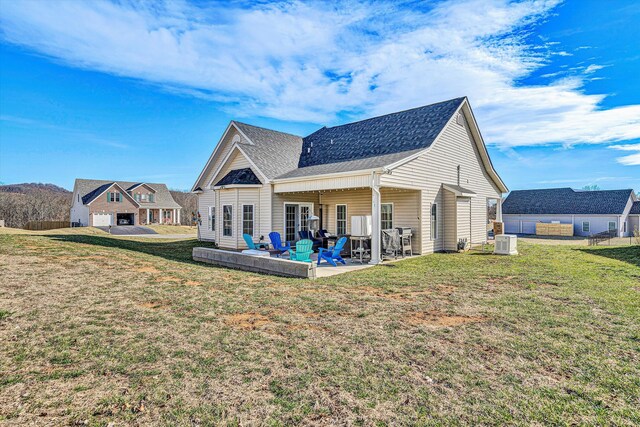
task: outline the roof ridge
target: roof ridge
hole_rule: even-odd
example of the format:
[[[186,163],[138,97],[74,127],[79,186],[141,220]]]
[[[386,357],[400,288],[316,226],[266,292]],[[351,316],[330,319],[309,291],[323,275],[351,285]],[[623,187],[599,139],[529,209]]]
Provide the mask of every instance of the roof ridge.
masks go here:
[[[324,126],[311,134],[315,133],[323,129],[332,129],[353,124],[365,122],[371,120],[378,119],[383,117],[392,116],[412,111],[417,110],[428,107],[432,107],[437,105],[459,100],[462,101],[468,97],[464,96],[443,101],[435,102],[437,103],[428,104],[399,111],[380,115],[339,125],[327,127],[328,126]]]
[[[232,120],[233,123],[239,124],[252,127],[255,128],[269,131],[291,136],[302,138],[301,136],[290,133],[277,130],[255,125],[250,124],[236,120]]]

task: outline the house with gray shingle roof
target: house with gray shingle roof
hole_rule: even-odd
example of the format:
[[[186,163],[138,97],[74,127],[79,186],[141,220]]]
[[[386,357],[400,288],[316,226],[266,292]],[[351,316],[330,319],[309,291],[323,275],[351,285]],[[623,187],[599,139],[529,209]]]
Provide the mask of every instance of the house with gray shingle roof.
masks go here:
[[[576,190],[569,188],[556,188],[552,189],[513,190],[502,204],[502,212],[506,233],[523,234],[536,234],[536,223],[550,223],[573,224],[574,235],[581,236],[587,236],[607,231],[615,232],[618,236],[623,237],[633,233],[633,225],[630,217],[636,204],[634,192],[630,189],[622,190],[604,190],[594,191]]]
[[[320,228],[331,234],[353,236],[361,217],[370,217],[372,262],[379,262],[381,230],[402,227],[411,228],[413,253],[424,254],[436,251],[455,250],[461,240],[471,244],[485,242],[490,221],[499,219],[502,194],[508,190],[493,166],[467,98],[463,97],[342,125],[321,128],[305,137],[289,134],[234,121],[230,122],[191,189],[199,195],[200,235],[203,240],[216,241],[222,248],[245,249],[243,234],[248,234],[257,240],[273,231],[280,233],[284,241],[298,241],[301,232],[309,229],[308,218],[317,216]]]
[[[153,183],[83,179],[75,179],[73,194],[73,202],[70,213],[70,219],[73,224],[83,226],[135,225],[156,224],[180,224],[181,207],[173,198],[169,190],[165,184]]]

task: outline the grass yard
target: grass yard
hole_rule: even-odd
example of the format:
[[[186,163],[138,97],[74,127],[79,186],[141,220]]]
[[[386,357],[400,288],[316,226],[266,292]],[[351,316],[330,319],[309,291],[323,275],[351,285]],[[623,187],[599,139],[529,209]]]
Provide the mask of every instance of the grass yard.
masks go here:
[[[191,262],[190,255],[196,240],[160,241],[93,235],[0,234],[0,419],[9,424],[70,425],[320,425],[640,425],[640,246],[586,248],[582,247],[521,244],[519,257],[502,257],[485,254],[437,254],[315,281],[285,279],[222,269]]]

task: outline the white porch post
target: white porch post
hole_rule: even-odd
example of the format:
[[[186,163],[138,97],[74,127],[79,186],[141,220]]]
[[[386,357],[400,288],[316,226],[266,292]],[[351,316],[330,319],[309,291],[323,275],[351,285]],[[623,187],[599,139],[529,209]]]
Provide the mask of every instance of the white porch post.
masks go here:
[[[497,204],[496,219],[497,222],[503,222],[502,215],[502,197],[500,197]]]
[[[149,225],[150,221],[150,210],[148,207],[146,210],[146,224]]]
[[[371,185],[372,193],[372,225],[371,248],[371,257],[370,264],[378,264],[382,261],[380,260],[381,246],[381,195],[379,189],[379,176],[374,173],[372,175],[372,181]]]
[[[177,220],[176,222],[177,216],[177,209],[174,208],[172,212],[172,222],[174,225],[177,224]]]
[[[180,215],[181,209],[177,209],[177,223],[178,225],[181,224]]]
[[[163,222],[163,209],[159,209],[159,221],[158,219],[159,224],[162,224]]]

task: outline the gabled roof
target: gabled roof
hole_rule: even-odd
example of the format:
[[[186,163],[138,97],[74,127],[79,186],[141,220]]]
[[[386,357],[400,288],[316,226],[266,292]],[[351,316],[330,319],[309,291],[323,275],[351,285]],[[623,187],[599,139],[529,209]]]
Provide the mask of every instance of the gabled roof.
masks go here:
[[[516,190],[511,192],[502,205],[502,214],[520,214],[524,215],[539,214],[597,215],[613,214],[618,215],[622,214],[632,194],[632,190],[577,191],[570,188]]]
[[[126,191],[131,191],[141,186],[145,186],[147,187],[155,193],[155,189],[147,184],[143,182],[139,182],[126,189]]]
[[[468,121],[483,162],[493,180],[504,193],[508,190],[494,169],[472,113],[465,96],[425,106],[334,127],[324,127],[304,138],[235,121],[231,122],[195,183],[192,190],[203,186],[203,177],[210,173],[210,166],[230,129],[235,128],[247,141],[234,143],[247,158],[260,176],[269,180],[292,179],[322,175],[395,167],[429,149],[458,110],[463,111]]]
[[[237,127],[253,144],[239,144],[240,148],[249,158],[267,179],[272,179],[283,173],[291,170],[297,168],[302,148],[302,138],[298,136],[234,121],[234,123]]]
[[[383,156],[416,150],[424,149],[430,146],[446,125],[453,114],[460,106],[465,98],[457,98],[451,100],[338,126],[329,128],[325,127],[304,138],[298,168],[336,163]]]
[[[244,168],[240,169],[232,170],[225,175],[225,176],[213,185],[217,186],[238,185],[257,185],[262,184],[251,168]]]
[[[632,206],[631,211],[630,209],[630,214],[639,215],[640,215],[640,201],[635,201]]]
[[[74,188],[76,189],[82,198],[83,204],[87,204],[105,192],[112,185],[118,185],[122,190],[136,186],[137,182],[99,180],[87,179],[76,179]],[[143,183],[155,191],[154,202],[150,203],[140,203],[139,205],[143,208],[182,208],[179,204],[175,202],[169,190],[165,184],[153,183]]]

